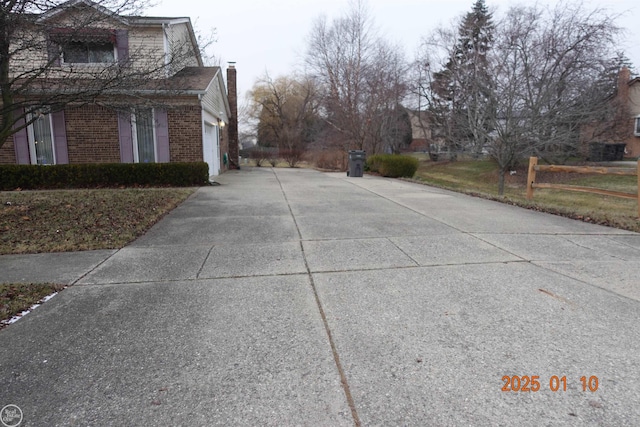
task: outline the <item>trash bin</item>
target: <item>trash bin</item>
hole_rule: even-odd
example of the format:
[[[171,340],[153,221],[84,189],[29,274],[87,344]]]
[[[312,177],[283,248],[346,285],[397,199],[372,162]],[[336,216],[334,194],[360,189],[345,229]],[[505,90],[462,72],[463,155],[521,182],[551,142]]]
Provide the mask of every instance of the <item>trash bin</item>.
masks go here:
[[[365,162],[366,158],[366,153],[362,150],[350,150],[348,153],[349,166],[348,170],[347,175],[351,177],[363,177],[364,167]]]

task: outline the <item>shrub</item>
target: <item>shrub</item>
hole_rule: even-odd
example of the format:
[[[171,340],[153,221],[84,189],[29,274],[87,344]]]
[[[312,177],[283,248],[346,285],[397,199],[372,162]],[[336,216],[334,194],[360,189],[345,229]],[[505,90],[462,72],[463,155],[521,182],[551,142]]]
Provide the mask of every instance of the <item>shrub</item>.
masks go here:
[[[406,177],[410,178],[414,176],[419,166],[419,160],[413,157],[404,155],[384,154],[370,156],[366,162],[366,167],[369,171],[382,174],[382,176],[395,178],[402,177]]]
[[[289,167],[292,168],[297,167],[298,163],[302,161],[305,153],[302,149],[298,148],[294,148],[290,149],[284,149],[280,150],[280,154],[282,158],[286,161]]]
[[[347,168],[347,154],[344,150],[334,149],[330,149],[328,150],[318,151],[312,154],[313,160],[315,166],[321,169],[328,170],[332,170],[345,171]]]
[[[33,189],[93,188],[127,186],[196,186],[207,184],[209,177],[208,164],[203,161],[193,163],[124,163],[53,165],[48,166],[30,165],[0,165],[0,190]]]
[[[376,154],[378,155],[374,155],[367,157],[365,165],[365,170],[370,172],[379,173],[379,168],[382,161],[382,159],[387,155]]]
[[[273,167],[277,162],[277,158],[278,152],[277,148],[268,147],[254,146],[248,150],[249,158],[255,161],[256,166],[260,167],[267,162],[272,164]]]

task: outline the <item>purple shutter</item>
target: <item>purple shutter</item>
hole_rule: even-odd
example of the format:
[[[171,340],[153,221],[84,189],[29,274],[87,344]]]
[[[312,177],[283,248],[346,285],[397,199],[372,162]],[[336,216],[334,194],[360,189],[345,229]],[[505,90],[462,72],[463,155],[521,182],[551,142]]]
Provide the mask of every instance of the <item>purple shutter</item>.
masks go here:
[[[118,112],[118,123],[119,137],[121,160],[122,163],[134,163],[133,145],[131,121],[131,113],[124,111],[126,112]]]
[[[14,147],[17,164],[31,164],[30,158],[29,145],[28,138],[27,129],[26,127],[14,133],[13,137]],[[14,128],[24,126],[25,122],[24,117],[16,121]],[[18,112],[22,115],[22,109]]]
[[[51,116],[53,127],[54,146],[56,157],[56,164],[69,164],[68,149],[64,111],[57,111],[59,112],[52,113]]]
[[[157,153],[157,161],[160,163],[165,163],[170,162],[169,133],[168,130],[168,115],[166,109],[155,109],[154,112],[155,117]]]
[[[129,60],[129,48],[128,31],[119,29],[120,30],[116,30],[116,45],[118,60],[119,65],[127,65]]]
[[[49,39],[47,41],[47,47],[48,59],[53,67],[61,67],[61,61],[60,48],[58,44]]]

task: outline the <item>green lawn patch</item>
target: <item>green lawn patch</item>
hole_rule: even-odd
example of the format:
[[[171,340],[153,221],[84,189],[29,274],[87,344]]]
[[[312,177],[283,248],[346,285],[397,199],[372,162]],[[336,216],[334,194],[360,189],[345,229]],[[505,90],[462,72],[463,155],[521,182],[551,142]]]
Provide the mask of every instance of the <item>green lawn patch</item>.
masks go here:
[[[494,162],[487,160],[466,161],[442,162],[421,161],[416,177],[418,181],[431,185],[512,204],[527,208],[556,214],[584,221],[640,232],[640,221],[637,216],[637,201],[602,195],[555,190],[537,189],[532,202],[526,199],[527,166],[517,167],[514,174],[507,175],[504,196],[498,196],[498,169]],[[550,182],[592,187],[632,193],[637,192],[637,176],[618,176],[610,175],[538,172],[536,181],[542,183]]]

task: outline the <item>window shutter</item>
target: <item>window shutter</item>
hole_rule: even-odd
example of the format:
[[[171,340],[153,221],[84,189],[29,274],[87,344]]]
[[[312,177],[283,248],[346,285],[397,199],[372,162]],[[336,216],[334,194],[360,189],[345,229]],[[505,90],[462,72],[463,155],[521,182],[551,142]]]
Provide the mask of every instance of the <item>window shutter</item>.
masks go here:
[[[51,114],[53,129],[54,146],[56,157],[56,164],[69,164],[68,149],[64,111],[59,111]]]
[[[116,45],[118,60],[119,65],[127,65],[129,61],[129,48],[128,31],[120,29],[116,31]]]
[[[61,67],[61,59],[60,48],[58,44],[54,42],[49,38],[47,41],[47,47],[48,59],[53,67]]]
[[[157,144],[157,161],[160,163],[165,163],[170,162],[169,135],[168,128],[168,115],[166,109],[155,109],[156,142]]]
[[[30,157],[28,136],[26,127],[14,133],[13,138],[14,147],[16,159],[17,164],[31,164]],[[25,125],[25,118],[21,118],[14,124],[14,128],[17,128]],[[22,111],[19,112],[22,114]]]
[[[119,136],[121,160],[122,163],[134,163],[132,132],[131,121],[131,114],[128,112],[118,112],[118,122]]]

